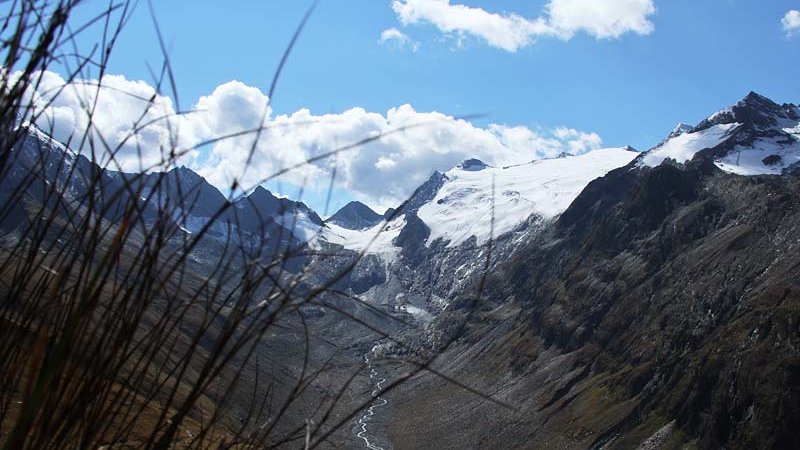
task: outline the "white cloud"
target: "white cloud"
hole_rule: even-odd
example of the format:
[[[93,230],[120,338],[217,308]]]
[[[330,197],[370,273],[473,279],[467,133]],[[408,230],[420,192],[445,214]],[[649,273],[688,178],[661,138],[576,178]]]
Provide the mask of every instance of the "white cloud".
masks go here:
[[[464,34],[470,34],[485,40],[491,45],[512,52],[531,43],[536,36],[546,34],[550,28],[542,19],[531,21],[514,14],[507,15],[493,14],[479,8],[450,4],[450,0],[393,0],[392,7],[402,24],[406,26],[413,24],[430,23],[445,33]]]
[[[382,32],[378,42],[381,44],[394,43],[401,48],[409,48],[414,52],[418,51],[421,44],[413,40],[407,35],[396,28],[392,27],[393,28],[386,29]]]
[[[316,115],[306,108],[287,114],[264,113],[269,98],[260,90],[237,81],[225,83],[197,101],[195,113],[176,117],[169,98],[156,95],[154,89],[144,82],[127,80],[123,77],[108,76],[103,79],[95,118],[97,132],[114,145],[121,143],[130,132],[131,124],[143,113],[154,121],[138,139],[146,165],[158,162],[174,142],[180,148],[187,148],[209,139],[255,128],[261,123],[266,127],[257,145],[250,166],[243,170],[253,144],[253,134],[226,139],[186,156],[183,161],[221,189],[226,190],[236,178],[242,186],[252,186],[281,169],[306,161],[310,158],[362,140],[367,137],[385,134],[381,139],[293,171],[283,176],[280,180],[325,188],[335,165],[337,187],[347,189],[356,197],[375,206],[394,206],[404,199],[435,170],[446,171],[466,159],[476,157],[494,166],[517,164],[566,152],[582,153],[601,147],[602,141],[598,135],[561,127],[551,132],[526,127],[495,124],[484,127],[438,112],[419,112],[407,104],[379,113],[354,108],[335,114]],[[48,131],[52,122],[52,134],[63,142],[81,133],[86,124],[84,106],[95,94],[83,83],[70,84],[46,109],[44,91],[64,86],[64,80],[56,74],[46,73],[47,82],[41,92],[32,94],[45,113],[39,124]],[[124,144],[120,164],[123,170],[140,170],[137,149],[131,142]],[[144,98],[155,97],[150,113]],[[162,115],[172,116],[169,120],[158,120]],[[136,91],[136,97],[124,92]],[[177,138],[171,130],[179,129]]]
[[[789,10],[785,15],[782,20],[783,30],[786,32],[787,36],[791,36],[799,32],[800,32],[800,11],[796,10]]]
[[[588,133],[571,128],[559,127],[554,131],[554,135],[563,142],[567,143],[569,149],[568,153],[577,154],[582,154],[594,149],[600,148],[602,144],[602,139],[597,133]]]
[[[145,82],[127,80],[124,76],[106,75],[100,84],[97,80],[81,80],[67,84],[61,76],[53,72],[45,71],[42,75],[36,91],[29,89],[26,93],[27,99],[35,106],[32,115],[40,115],[36,124],[63,142],[68,142],[72,148],[90,157],[92,152],[104,166],[109,160],[109,149],[115,153],[112,167],[130,171],[143,169],[156,165],[166,157],[173,143],[179,145],[184,142],[197,141],[186,118],[177,116],[171,99],[157,94],[154,88]],[[149,125],[133,133],[134,124]],[[11,75],[11,84],[19,77],[19,72]]]
[[[194,108],[197,112],[191,117],[192,122],[201,128],[203,136],[219,136],[240,131],[256,129],[264,115],[268,118],[271,113],[268,96],[256,88],[234,80],[218,86],[210,95],[201,97]]]
[[[655,28],[650,18],[656,11],[652,0],[550,0],[540,18],[529,19],[514,13],[491,13],[481,8],[455,4],[451,4],[450,0],[393,0],[392,7],[403,26],[425,23],[432,24],[444,33],[456,35],[460,39],[467,34],[484,40],[491,46],[512,52],[532,44],[540,37],[557,37],[567,41],[579,32],[584,32],[598,39],[617,38],[627,33],[650,34]]]
[[[627,33],[646,35],[654,32],[654,24],[648,19],[657,12],[652,0],[551,0],[547,7],[548,22],[555,32],[564,39],[568,39],[578,32],[584,32],[598,39],[609,39],[618,38]]]

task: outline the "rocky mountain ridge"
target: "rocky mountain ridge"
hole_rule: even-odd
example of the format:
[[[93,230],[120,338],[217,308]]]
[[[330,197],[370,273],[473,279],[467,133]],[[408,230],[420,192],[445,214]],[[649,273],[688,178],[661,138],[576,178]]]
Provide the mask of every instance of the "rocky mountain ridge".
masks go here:
[[[431,376],[410,383],[389,400],[397,410],[390,432],[400,446],[455,448],[463,441],[487,448],[620,449],[656,448],[663,449],[791,449],[800,443],[795,424],[800,420],[800,288],[796,275],[800,262],[796,249],[800,230],[800,178],[790,165],[776,174],[754,164],[763,172],[744,177],[719,165],[736,152],[775,152],[775,146],[761,147],[763,140],[778,138],[784,155],[794,155],[797,138],[792,125],[794,105],[779,106],[750,94],[724,122],[685,129],[631,163],[589,183],[566,211],[528,236],[524,243],[494,265],[484,281],[474,279],[464,287],[488,286],[484,301],[476,304],[472,295],[460,295],[430,326],[451,335],[437,368],[513,407],[502,408]],[[454,414],[459,420],[431,422],[421,418]],[[464,329],[451,325],[466,322]]]

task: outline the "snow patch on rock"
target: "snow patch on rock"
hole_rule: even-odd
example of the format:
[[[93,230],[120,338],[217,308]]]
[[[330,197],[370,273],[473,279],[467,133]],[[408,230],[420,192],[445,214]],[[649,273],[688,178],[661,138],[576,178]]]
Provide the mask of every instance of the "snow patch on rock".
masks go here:
[[[352,230],[330,223],[325,226],[320,233],[320,238],[330,243],[340,245],[345,248],[353,251],[379,255],[387,262],[393,262],[398,256],[401,249],[393,244],[394,239],[399,235],[406,223],[404,215],[389,223],[383,222],[371,228],[364,230]]]
[[[296,212],[286,212],[280,216],[276,217],[275,221],[285,228],[290,230],[297,240],[301,242],[309,242],[315,239],[321,232],[323,226],[314,222],[306,212],[298,211]]]
[[[792,142],[781,142],[774,139],[758,139],[750,147],[738,146],[724,158],[715,161],[715,165],[720,169],[730,173],[747,176],[770,174],[775,175],[781,174],[784,168],[800,162],[800,138]]]
[[[666,159],[671,159],[679,163],[685,163],[691,160],[695,154],[702,150],[715,147],[725,142],[740,125],[738,124],[724,124],[720,125],[716,125],[704,130],[696,132],[680,134],[667,140],[643,155],[637,164],[641,167],[655,167],[661,165]]]

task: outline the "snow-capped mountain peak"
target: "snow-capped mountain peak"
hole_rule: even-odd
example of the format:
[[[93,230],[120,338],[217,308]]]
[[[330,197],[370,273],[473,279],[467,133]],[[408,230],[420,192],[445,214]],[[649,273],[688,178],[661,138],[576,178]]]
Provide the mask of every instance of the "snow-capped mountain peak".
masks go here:
[[[448,242],[448,246],[457,246],[474,236],[479,244],[487,241],[492,235],[499,236],[512,230],[535,214],[546,220],[554,218],[563,212],[580,193],[588,183],[614,169],[625,166],[639,154],[619,147],[588,152],[582,155],[540,160],[525,164],[501,168],[487,167],[480,171],[466,170],[460,166],[445,173],[443,183],[432,200],[419,208],[417,215],[431,229],[428,244],[440,239]]]
[[[428,180],[420,186],[389,223],[381,222],[368,229],[355,230],[329,219],[321,239],[356,250],[364,250],[369,242],[374,242],[369,248],[371,253],[383,254],[392,261],[399,252],[397,239],[409,225],[426,228],[429,232],[410,232],[421,244],[429,246],[439,239],[449,248],[457,247],[473,238],[478,245],[485,243],[491,236],[499,237],[522,225],[535,215],[542,220],[551,220],[562,213],[591,181],[631,162],[639,153],[628,147],[596,150],[579,156],[568,155],[507,167],[493,167],[472,158],[444,173],[434,172]]]
[[[800,106],[789,104],[780,105],[761,95],[752,92],[735,105],[716,112],[692,128],[679,133],[674,132],[663,142],[641,156],[638,162],[638,167],[655,167],[668,160],[684,164],[698,157],[712,158],[715,165],[721,170],[741,175],[780,174],[785,168],[800,162]]]
[[[318,234],[323,226],[323,222],[319,216],[302,202],[277,197],[265,188],[258,185],[250,195],[234,202],[234,206],[237,210],[237,224],[241,229],[257,234],[264,226],[274,223],[288,229],[300,242],[308,242]]]
[[[716,125],[737,123],[749,125],[762,130],[774,127],[784,127],[800,120],[800,107],[790,104],[779,105],[768,98],[751,91],[748,95],[731,107],[725,108],[713,114],[698,124],[694,131],[701,131]]]
[[[683,134],[690,133],[694,130],[693,126],[686,124],[682,122],[679,122],[670,134],[668,138],[672,138],[677,137]]]

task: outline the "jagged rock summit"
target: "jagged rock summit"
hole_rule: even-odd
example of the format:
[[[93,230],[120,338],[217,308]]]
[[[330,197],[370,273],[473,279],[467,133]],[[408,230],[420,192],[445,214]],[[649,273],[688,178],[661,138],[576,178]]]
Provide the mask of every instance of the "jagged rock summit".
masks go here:
[[[491,167],[479,159],[472,158],[464,161],[458,167],[466,171],[479,171]]]
[[[346,229],[353,230],[362,230],[372,228],[384,220],[384,217],[380,215],[363,203],[356,201],[352,201],[347,204],[338,211],[332,216],[326,220],[326,224],[334,224]]]

